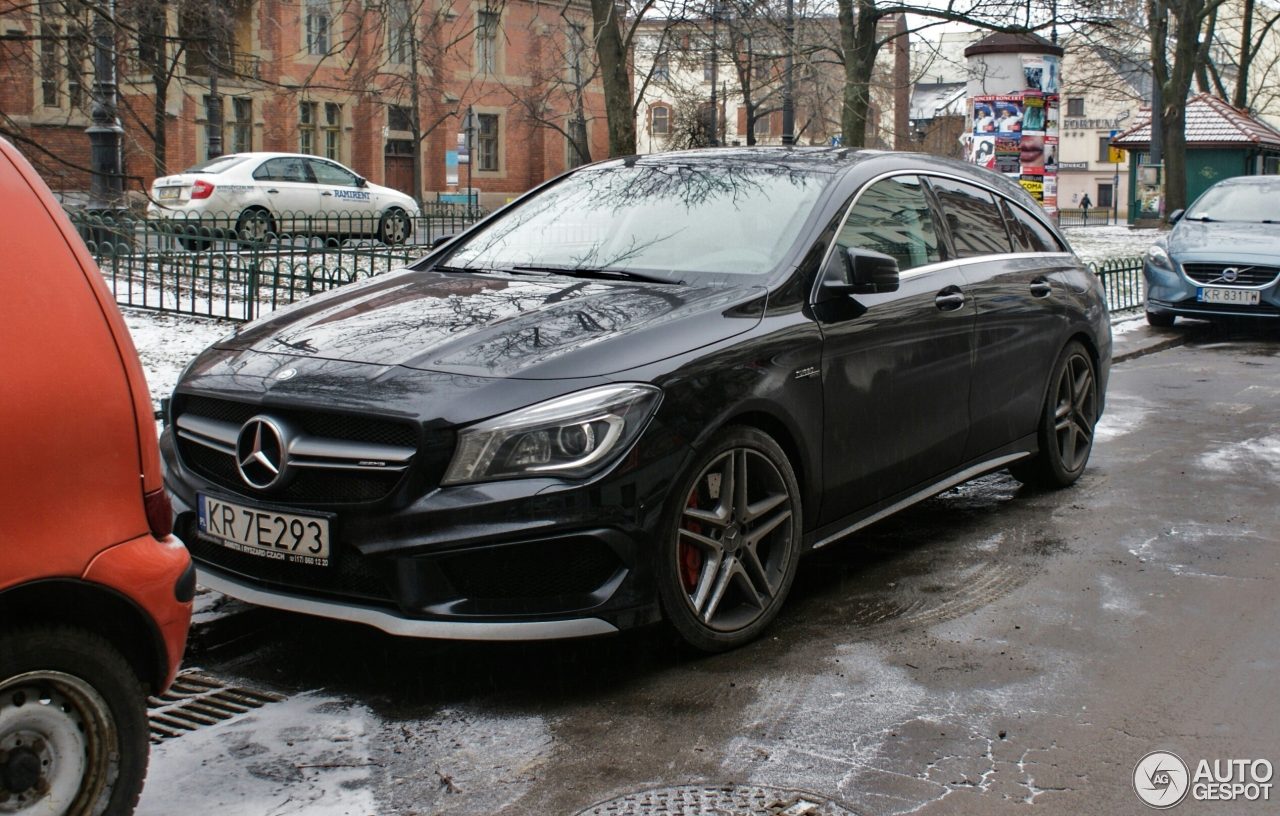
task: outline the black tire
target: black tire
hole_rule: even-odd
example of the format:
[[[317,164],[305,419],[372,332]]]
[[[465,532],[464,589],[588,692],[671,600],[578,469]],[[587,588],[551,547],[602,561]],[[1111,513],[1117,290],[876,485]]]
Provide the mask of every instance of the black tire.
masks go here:
[[[757,637],[776,616],[794,580],[800,552],[802,525],[800,491],[792,466],[774,439],[754,428],[730,427],[720,432],[679,479],[663,523],[657,573],[660,598],[666,618],[688,645],[708,653],[738,648]],[[745,483],[745,495],[735,488]]]
[[[379,225],[378,238],[383,243],[390,246],[403,244],[409,238],[413,231],[412,223],[404,211],[397,208],[388,210],[383,216]]]
[[[1151,327],[1168,328],[1174,326],[1177,316],[1172,313],[1146,311],[1145,312],[1146,321]]]
[[[73,804],[64,812],[73,816],[127,816],[133,812],[141,793],[149,759],[149,727],[143,689],[130,665],[106,640],[94,634],[68,626],[43,626],[19,629],[0,635],[0,732],[7,762],[0,769],[11,805],[18,796],[44,797],[55,790],[74,791],[66,796]],[[83,752],[83,768],[65,763],[68,744]],[[38,772],[38,780],[18,793],[12,789]],[[62,704],[40,706],[34,700],[57,699]]]
[[[1079,479],[1085,470],[1092,447],[1097,416],[1098,396],[1097,374],[1091,355],[1079,341],[1071,341],[1062,351],[1053,369],[1037,432],[1039,451],[1034,457],[1015,463],[1009,470],[1018,480],[1035,488],[1055,489],[1069,486]]]
[[[250,244],[261,244],[267,241],[268,237],[277,233],[276,225],[269,212],[262,208],[251,208],[244,211],[237,220],[236,229],[236,237],[241,243]]]

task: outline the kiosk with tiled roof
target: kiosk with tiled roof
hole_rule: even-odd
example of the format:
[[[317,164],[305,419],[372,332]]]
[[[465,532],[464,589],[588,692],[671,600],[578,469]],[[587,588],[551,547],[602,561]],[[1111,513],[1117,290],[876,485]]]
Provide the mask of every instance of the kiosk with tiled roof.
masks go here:
[[[1188,100],[1186,113],[1187,173],[1188,204],[1219,180],[1236,176],[1280,173],[1280,130],[1210,94],[1197,94]],[[1130,224],[1137,218],[1139,209],[1136,199],[1138,166],[1148,162],[1151,136],[1150,110],[1139,112],[1134,126],[1113,138],[1110,143],[1129,152]]]

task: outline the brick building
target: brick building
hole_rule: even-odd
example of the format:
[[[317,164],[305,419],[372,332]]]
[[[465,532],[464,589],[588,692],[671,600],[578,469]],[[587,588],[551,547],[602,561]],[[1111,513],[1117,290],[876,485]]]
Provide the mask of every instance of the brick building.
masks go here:
[[[585,160],[608,155],[603,95],[591,61],[589,7],[581,0],[553,8],[526,0],[506,0],[500,4],[461,0],[437,4],[417,0],[118,0],[119,85],[128,189],[147,190],[158,169],[176,173],[207,158],[211,73],[217,73],[224,152],[263,151],[305,152],[335,158],[375,182],[414,193],[415,156],[423,200],[466,189],[466,164],[455,182],[446,166],[446,153],[457,150],[462,117],[469,105],[477,116],[471,167],[473,183],[485,205],[497,204]],[[88,188],[90,91],[92,84],[91,13],[77,0],[0,0],[0,129],[36,164],[54,189],[73,194]],[[158,98],[166,113],[157,120]]]

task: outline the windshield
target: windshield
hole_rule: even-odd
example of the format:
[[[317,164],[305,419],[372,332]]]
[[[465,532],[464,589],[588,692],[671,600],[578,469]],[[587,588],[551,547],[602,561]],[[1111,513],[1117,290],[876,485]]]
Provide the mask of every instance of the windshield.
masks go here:
[[[1191,207],[1185,215],[1186,220],[1228,221],[1260,223],[1280,223],[1280,178],[1274,182],[1221,184],[1206,191]]]
[[[186,170],[185,173],[193,173],[216,174],[224,171],[246,160],[248,156],[233,155],[216,158],[197,165]]]
[[[462,244],[444,264],[452,268],[502,270],[520,269],[602,271],[655,277],[674,282],[698,279],[700,283],[715,275],[764,275],[777,267],[798,236],[799,230],[831,177],[830,173],[761,162],[690,163],[672,159],[669,163],[626,166],[615,164],[579,171],[522,204]]]

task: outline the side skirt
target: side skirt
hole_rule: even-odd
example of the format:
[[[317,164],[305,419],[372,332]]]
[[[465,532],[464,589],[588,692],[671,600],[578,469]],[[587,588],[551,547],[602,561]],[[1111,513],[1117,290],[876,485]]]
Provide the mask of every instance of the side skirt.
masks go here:
[[[900,498],[896,497],[831,524],[806,536],[809,549],[817,549],[885,518],[905,508],[925,500],[969,480],[1004,467],[1018,460],[1034,455],[1037,449],[1035,434],[1005,448],[1005,453],[986,457],[922,488],[913,490]]]

